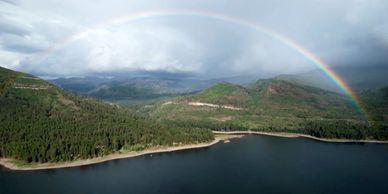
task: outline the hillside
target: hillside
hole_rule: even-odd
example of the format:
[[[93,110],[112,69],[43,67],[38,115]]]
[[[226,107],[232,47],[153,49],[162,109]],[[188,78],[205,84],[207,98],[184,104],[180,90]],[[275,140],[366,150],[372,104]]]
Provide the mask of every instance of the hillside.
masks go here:
[[[246,103],[246,102],[249,98],[249,96],[248,91],[244,88],[240,86],[231,84],[230,83],[222,82],[204,90],[198,93],[193,97],[199,101],[213,103],[217,104],[221,104],[238,105]]]
[[[252,98],[250,106],[253,111],[257,114],[264,114],[276,116],[280,115],[293,116],[301,118],[306,118],[310,117],[332,119],[354,119],[361,118],[359,112],[355,110],[351,102],[348,101],[347,97],[341,95],[337,93],[328,91],[313,87],[301,85],[285,81],[277,80],[261,80],[248,87]]]
[[[210,141],[213,137],[210,131],[204,130],[181,128],[158,124],[149,119],[142,117],[116,105],[102,102],[91,98],[80,97],[67,92],[51,84],[36,77],[27,74],[16,72],[0,67],[0,148],[0,157],[11,157],[27,162],[54,162],[90,158],[103,155],[122,150],[136,150],[159,145],[171,145],[179,142],[184,144]]]
[[[278,131],[304,133],[321,137],[336,138],[379,139],[384,139],[388,138],[388,130],[382,130],[382,128],[387,128],[387,118],[381,119],[381,115],[387,115],[388,109],[383,109],[377,114],[380,115],[380,119],[372,125],[366,121],[365,117],[354,105],[347,97],[337,93],[313,87],[275,79],[269,79],[265,80],[260,80],[246,87],[225,83],[221,83],[190,96],[182,97],[138,109],[140,111],[146,113],[160,121],[185,126],[192,126],[206,128],[210,128],[214,130],[243,130]],[[372,106],[368,104],[372,111],[377,112]],[[375,102],[381,107],[381,102]]]
[[[361,97],[363,102],[366,102],[369,110],[372,110],[371,113],[375,120],[386,123],[388,123],[388,87],[384,87],[376,90],[366,90],[361,93]]]

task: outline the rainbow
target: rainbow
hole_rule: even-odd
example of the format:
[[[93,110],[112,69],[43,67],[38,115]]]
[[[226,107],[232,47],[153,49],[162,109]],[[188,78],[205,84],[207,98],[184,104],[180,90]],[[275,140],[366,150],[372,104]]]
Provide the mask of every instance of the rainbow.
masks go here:
[[[158,11],[152,11],[140,12],[111,19],[89,28],[88,28],[81,32],[65,39],[57,43],[36,57],[30,64],[36,64],[47,57],[56,50],[76,40],[84,38],[97,30],[109,28],[109,27],[126,23],[147,19],[160,17],[179,16],[184,16],[199,17],[223,21],[247,27],[264,34],[286,45],[299,53],[314,64],[317,67],[331,80],[335,83],[338,88],[351,99],[354,104],[366,118],[369,122],[371,118],[365,106],[356,94],[346,82],[327,64],[317,56],[296,42],[285,36],[259,24],[253,21],[252,21],[238,17],[217,13],[194,10],[160,10]]]

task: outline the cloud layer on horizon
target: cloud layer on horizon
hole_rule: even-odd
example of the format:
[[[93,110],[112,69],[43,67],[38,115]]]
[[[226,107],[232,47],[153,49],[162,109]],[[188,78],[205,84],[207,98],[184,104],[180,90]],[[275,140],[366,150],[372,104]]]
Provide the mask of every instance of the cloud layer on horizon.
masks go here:
[[[336,1],[300,0],[291,2],[278,0],[272,1],[255,0],[251,1],[204,0],[188,1],[173,0],[145,1],[128,1],[124,0],[102,1],[77,1],[73,0],[65,1],[51,0],[53,1],[0,0],[0,65],[13,69],[48,75],[84,75],[108,72],[153,71],[163,71],[171,73],[191,73],[205,76],[216,77],[250,74],[271,75],[304,72],[316,68],[299,53],[271,37],[240,25],[204,17],[174,16],[151,18],[114,25],[100,25],[119,17],[145,11],[172,10],[197,10],[233,16],[257,22],[277,32],[294,40],[321,58],[332,66],[342,66],[388,64],[388,7],[388,2],[383,0],[354,0]],[[75,39],[75,35],[88,30],[92,31]]]

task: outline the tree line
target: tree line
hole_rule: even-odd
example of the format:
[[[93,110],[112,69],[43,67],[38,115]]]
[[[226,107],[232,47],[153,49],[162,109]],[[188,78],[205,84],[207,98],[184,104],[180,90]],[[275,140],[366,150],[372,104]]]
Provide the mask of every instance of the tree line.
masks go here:
[[[352,139],[363,140],[367,139],[376,140],[388,140],[388,126],[381,124],[370,124],[366,122],[361,122],[342,120],[307,120],[299,124],[299,127],[293,128],[283,128],[268,126],[257,128],[250,128],[242,126],[232,121],[228,122],[217,122],[202,120],[204,121],[177,121],[167,120],[162,122],[164,122],[170,125],[179,127],[196,128],[208,129],[216,131],[242,131],[247,130],[269,132],[278,132],[299,133],[309,135],[320,138]]]
[[[161,145],[173,145],[179,143],[184,144],[206,142],[215,138],[210,130],[206,130],[194,128],[182,128],[163,125],[119,107],[89,99],[82,98],[62,92],[58,94],[54,92],[50,95],[40,93],[19,95],[16,90],[11,90],[0,96],[0,157],[12,157],[27,162],[54,162],[97,157],[134,146],[145,148]]]

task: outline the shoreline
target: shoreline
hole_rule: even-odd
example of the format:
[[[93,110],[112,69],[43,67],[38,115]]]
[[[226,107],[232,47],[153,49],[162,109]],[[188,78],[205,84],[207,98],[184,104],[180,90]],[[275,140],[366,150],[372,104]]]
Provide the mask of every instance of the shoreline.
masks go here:
[[[388,144],[388,141],[370,140],[360,140],[340,139],[336,139],[318,138],[313,136],[302,134],[297,133],[279,132],[267,132],[253,131],[247,130],[249,131],[212,131],[216,138],[212,141],[207,143],[191,144],[179,146],[163,147],[156,147],[137,152],[119,153],[114,153],[99,157],[90,159],[83,159],[65,162],[55,163],[50,163],[34,164],[26,166],[19,166],[13,163],[14,159],[10,158],[0,158],[0,165],[9,170],[27,171],[34,170],[38,170],[55,169],[75,167],[83,166],[100,163],[108,161],[141,156],[151,154],[171,152],[184,150],[204,148],[209,147],[223,141],[224,143],[228,143],[229,139],[236,138],[240,138],[246,135],[262,135],[278,137],[293,138],[305,138],[328,143],[369,143],[384,144]]]
[[[94,164],[100,163],[113,160],[128,158],[136,157],[151,154],[170,152],[185,150],[194,149],[204,148],[209,147],[218,143],[225,140],[225,138],[216,138],[212,141],[207,143],[192,144],[180,146],[170,147],[158,147],[152,148],[142,151],[137,152],[119,153],[113,153],[108,155],[90,159],[84,159],[66,162],[55,163],[51,163],[33,164],[29,166],[19,166],[13,163],[14,159],[8,158],[0,158],[0,165],[9,170],[20,170],[24,171],[33,170],[39,170],[54,169],[65,168],[76,167]]]
[[[372,140],[360,140],[342,139],[338,139],[320,138],[309,135],[297,133],[281,132],[267,132],[253,131],[247,130],[249,131],[211,131],[216,135],[220,134],[229,135],[264,135],[277,137],[294,138],[305,138],[323,142],[330,143],[367,143],[384,144],[388,144],[388,141]]]

